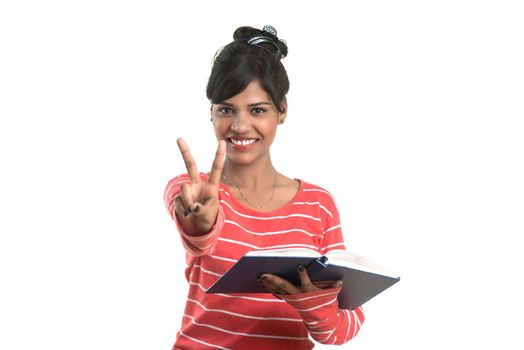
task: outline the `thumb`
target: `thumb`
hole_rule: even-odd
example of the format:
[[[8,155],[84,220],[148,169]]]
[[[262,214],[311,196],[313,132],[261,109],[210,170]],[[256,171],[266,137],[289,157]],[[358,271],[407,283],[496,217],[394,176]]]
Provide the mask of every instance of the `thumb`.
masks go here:
[[[200,203],[195,203],[191,208],[191,212],[194,217],[196,221],[197,226],[200,226],[204,228],[211,228],[217,220],[218,212],[218,206],[213,206],[210,200],[209,202],[204,204]]]
[[[191,212],[195,215],[202,215],[202,205],[198,203],[196,203],[191,206]]]

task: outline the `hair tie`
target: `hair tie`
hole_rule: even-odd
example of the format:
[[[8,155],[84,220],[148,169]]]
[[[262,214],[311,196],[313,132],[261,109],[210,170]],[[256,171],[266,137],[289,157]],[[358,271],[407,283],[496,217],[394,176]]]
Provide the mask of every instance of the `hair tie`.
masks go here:
[[[264,31],[266,35],[267,34],[275,40],[279,40],[277,36],[277,32],[275,28],[269,25],[265,25],[263,28],[263,33]]]
[[[282,55],[281,50],[277,44],[279,40],[277,36],[277,32],[275,28],[269,25],[263,26],[263,35],[255,36],[247,40],[247,44],[253,46],[259,47],[265,49],[265,50],[275,54],[280,58]]]

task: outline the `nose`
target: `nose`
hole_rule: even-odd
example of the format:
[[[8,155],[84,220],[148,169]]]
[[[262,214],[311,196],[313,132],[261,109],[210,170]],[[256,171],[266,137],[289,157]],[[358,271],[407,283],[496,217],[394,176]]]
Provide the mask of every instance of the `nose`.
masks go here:
[[[248,113],[244,112],[239,112],[237,113],[236,113],[233,119],[231,126],[231,130],[239,134],[243,134],[250,130],[251,128],[251,124],[250,122]]]

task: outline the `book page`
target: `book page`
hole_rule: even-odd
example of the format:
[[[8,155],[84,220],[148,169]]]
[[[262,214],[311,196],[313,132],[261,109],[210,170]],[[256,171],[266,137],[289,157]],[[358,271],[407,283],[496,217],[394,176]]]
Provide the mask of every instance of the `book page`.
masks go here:
[[[250,251],[246,253],[246,256],[275,256],[298,257],[319,257],[322,255],[315,250],[304,248],[286,248],[282,249],[276,249],[264,250]]]
[[[342,266],[364,270],[373,273],[379,274],[396,278],[399,278],[393,272],[355,253],[349,251],[343,250],[334,250],[327,253],[325,257],[328,257],[328,264],[332,264]]]
[[[355,253],[345,250],[332,250],[325,255],[328,259],[327,264],[336,265],[355,269],[391,277],[394,278],[398,278],[394,273],[383,267]],[[245,256],[254,257],[260,256],[261,257],[310,257],[315,258],[323,256],[319,253],[311,249],[303,248],[285,248],[283,249],[257,250],[246,253]]]

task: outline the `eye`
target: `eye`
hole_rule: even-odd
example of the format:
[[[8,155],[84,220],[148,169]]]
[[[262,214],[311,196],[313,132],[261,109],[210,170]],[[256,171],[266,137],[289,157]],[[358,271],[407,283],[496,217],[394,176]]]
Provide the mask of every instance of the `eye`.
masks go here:
[[[256,107],[252,109],[252,113],[255,114],[261,114],[265,112],[266,110],[262,108]]]
[[[230,107],[222,106],[217,109],[218,113],[222,115],[227,115],[232,113],[233,112],[231,108]]]

